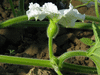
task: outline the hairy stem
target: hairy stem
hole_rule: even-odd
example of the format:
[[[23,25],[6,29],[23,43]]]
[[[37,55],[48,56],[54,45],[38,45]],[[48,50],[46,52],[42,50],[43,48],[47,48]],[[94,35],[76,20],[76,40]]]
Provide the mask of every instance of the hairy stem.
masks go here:
[[[59,67],[62,67],[62,65],[65,59],[67,59],[74,56],[87,56],[86,51],[76,50],[78,51],[70,51],[65,53],[58,57],[59,63]]]
[[[97,2],[99,1],[95,0],[95,9],[96,15],[99,19],[99,14],[98,7],[98,3]]]

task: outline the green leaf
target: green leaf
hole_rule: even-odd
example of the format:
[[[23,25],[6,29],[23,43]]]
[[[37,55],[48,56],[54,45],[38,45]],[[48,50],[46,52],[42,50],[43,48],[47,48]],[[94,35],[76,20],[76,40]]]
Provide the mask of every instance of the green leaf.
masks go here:
[[[87,55],[90,56],[93,52],[94,54],[94,51],[98,48],[100,48],[100,29],[99,25],[97,25],[93,22],[92,21],[92,26],[95,37],[95,45],[86,51],[88,52]]]
[[[88,51],[87,56],[89,57],[93,60],[96,65],[97,70],[98,74],[99,75],[100,75],[100,29],[97,25],[96,26],[94,22],[92,22],[93,32],[94,32],[96,44],[92,47],[89,49],[88,49],[87,53]]]
[[[95,41],[94,43],[91,39],[87,38],[81,38],[80,41],[89,46],[91,46],[95,45]]]
[[[96,49],[95,50],[92,54],[93,55],[94,55],[100,58],[100,47]]]

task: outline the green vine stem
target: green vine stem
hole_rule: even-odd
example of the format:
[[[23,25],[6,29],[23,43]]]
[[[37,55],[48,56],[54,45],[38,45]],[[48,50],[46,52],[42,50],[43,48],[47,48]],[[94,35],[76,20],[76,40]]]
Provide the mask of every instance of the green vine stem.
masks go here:
[[[99,19],[99,15],[98,6],[98,2],[97,4],[98,0],[95,0],[95,9],[96,15]]]
[[[0,28],[2,28],[7,27],[11,25],[20,23],[28,20],[28,19],[27,15],[23,15],[23,16],[16,17],[5,21],[0,24]],[[33,19],[35,18],[30,18]]]
[[[74,9],[87,5],[92,1],[88,1],[87,3],[80,5],[74,7]]]
[[[65,70],[72,72],[86,73],[85,74],[87,73],[90,74],[97,74],[97,69],[95,67],[91,67],[78,65],[67,63],[63,62],[61,70],[64,71],[62,70],[67,71]]]
[[[85,18],[85,20],[96,21],[96,22],[100,22],[100,18],[98,18],[94,16],[92,16],[86,15]]]
[[[53,41],[53,39],[56,35],[58,32],[58,28],[54,21],[51,19],[50,20],[50,24],[48,25],[47,32],[47,36],[49,40],[48,42],[49,48],[49,53],[50,59],[51,61],[53,57],[54,59],[53,49],[52,45]]]
[[[86,51],[78,50],[76,51],[70,51],[65,53],[58,57],[59,63],[59,67],[61,68],[64,61],[64,60],[74,56],[83,56],[87,57],[87,55]]]
[[[21,28],[25,27],[29,27],[27,26],[32,27],[47,27],[49,23],[48,21],[37,21],[39,22],[35,21],[23,21],[25,22],[21,22],[16,24],[11,25],[11,27],[18,27],[16,28],[21,27],[19,28],[23,27]],[[92,24],[90,23],[86,23],[76,22],[74,27],[70,27],[73,28],[87,29],[92,29]],[[60,25],[58,26],[62,27],[64,26]],[[98,25],[97,23],[98,27],[100,27],[99,24]],[[1,26],[0,28],[2,28]],[[68,26],[68,28],[69,28],[69,27]]]
[[[17,15],[14,9],[14,6],[12,0],[9,0],[10,5],[14,16],[15,18]]]
[[[53,52],[52,43],[52,37],[48,37],[49,39],[49,54],[51,60],[53,56]]]
[[[50,62],[55,71],[58,75],[62,75],[62,73],[61,73],[59,68],[58,65],[58,61],[56,57],[54,56],[52,44],[53,42],[53,38],[55,38],[55,37],[58,33],[59,28],[58,27],[56,23],[57,23],[55,19],[55,21],[50,18],[49,21],[50,19],[50,24],[48,25],[47,32],[47,36],[49,40],[48,42],[49,48],[49,52]]]
[[[15,28],[21,27],[19,28],[23,27],[21,28],[28,27],[47,27],[49,23],[49,21],[23,21],[25,22],[21,22],[16,24],[11,25],[11,27],[17,27]],[[0,28],[1,28],[1,27],[0,26]]]
[[[50,60],[36,59],[28,58],[20,57],[8,56],[4,55],[0,55],[0,62],[3,63],[15,64],[24,65],[28,65],[39,66],[44,67],[53,68],[51,64],[50,65]],[[77,65],[66,63],[65,62],[62,64],[63,68],[62,66],[61,70],[65,70],[75,72],[80,72],[78,73],[82,72],[80,73],[86,73],[97,74],[97,72],[96,68],[83,66],[79,65]],[[81,68],[81,69],[80,70],[80,68]]]
[[[50,61],[49,60],[35,59],[30,58],[18,57],[12,56],[0,55],[0,62],[5,63],[15,64],[26,65],[30,65],[39,66],[52,68],[51,64],[50,66]]]
[[[21,16],[17,17],[7,20],[0,24],[0,28],[3,27],[1,28],[7,27],[13,24],[16,24],[20,22],[27,21],[28,19],[27,15],[23,15],[25,16]]]
[[[30,22],[30,21],[28,22],[28,18],[27,15],[19,16],[19,17],[17,17],[7,20],[1,23],[0,23],[0,28],[4,28],[4,27],[7,27],[13,25],[13,28],[14,26],[18,27],[17,25],[21,23],[22,24],[24,23],[24,24],[27,24],[27,23],[30,24],[30,23],[32,24],[31,26],[36,26],[37,27],[34,23],[34,22],[36,23],[37,22],[37,24],[39,24],[38,26],[41,26],[42,27],[41,25],[40,22],[37,22],[37,21],[36,22],[34,21],[34,22]],[[94,16],[88,16],[88,15],[86,15],[85,20],[91,20],[92,21],[100,22],[100,18],[94,17]],[[81,24],[86,26],[85,28],[87,29],[86,27],[88,27],[88,24],[90,25],[89,23],[87,24],[86,23],[78,23],[76,22],[76,23],[75,25],[77,28],[81,28],[82,27]],[[31,18],[31,20],[35,18]],[[47,24],[46,21],[45,24]],[[43,24],[42,21],[41,22]],[[48,24],[50,23],[48,22]],[[77,26],[76,24],[78,24]],[[45,26],[45,25],[42,25]],[[92,26],[91,29],[92,29]],[[33,23],[33,24],[32,23]],[[14,25],[13,25],[14,24]],[[92,24],[91,24],[92,25]],[[20,26],[20,25],[19,25]],[[27,25],[28,26],[28,25]],[[84,26],[83,26],[84,27]]]

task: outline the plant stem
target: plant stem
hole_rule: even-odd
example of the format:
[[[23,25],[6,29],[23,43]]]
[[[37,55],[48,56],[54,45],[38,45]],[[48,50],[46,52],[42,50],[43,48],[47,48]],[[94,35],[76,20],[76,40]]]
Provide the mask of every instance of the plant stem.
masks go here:
[[[13,6],[12,0],[9,0],[10,5],[14,16],[15,18],[17,16],[14,9],[14,4]]]
[[[15,17],[15,18],[10,19],[3,22],[0,24],[0,28],[8,27],[9,26],[15,24],[16,27],[16,23],[18,25],[18,22],[20,24],[20,23],[23,24],[24,23],[24,24],[27,24],[26,21],[28,21],[28,18],[27,15],[23,15],[23,16]],[[89,29],[91,28],[92,29],[92,27],[90,27],[91,24],[88,23],[78,23],[76,22],[76,24],[78,24],[78,25],[76,25],[74,27],[71,27],[74,28],[76,26],[77,28],[85,27],[86,29],[88,29],[87,27],[88,27],[88,24],[89,24]],[[88,15],[86,15],[85,20],[91,20],[92,21],[100,22],[100,18],[98,18],[93,16],[88,16]],[[32,24],[33,23],[34,24],[34,22],[31,21],[28,22],[29,25],[31,23]],[[40,23],[40,22],[37,22],[37,24],[40,24],[38,26],[41,25],[41,23],[44,24],[42,22]],[[34,19],[34,17],[30,19]],[[35,26],[35,25],[31,25],[31,26]],[[47,23],[45,22],[45,24]],[[47,22],[49,24],[49,22]],[[22,25],[19,25],[22,26]],[[81,24],[83,24],[81,25]],[[84,26],[84,25],[86,25]],[[35,22],[36,23],[36,22]],[[27,25],[28,26],[28,25]],[[43,25],[44,26],[44,25]],[[82,25],[83,25],[83,26]],[[14,26],[13,27],[14,27]],[[18,26],[17,26],[18,27]],[[42,26],[41,27],[42,27]]]
[[[72,72],[84,73],[87,74],[85,73],[92,74],[97,74],[97,69],[95,67],[91,67],[78,65],[68,63],[64,62],[63,62],[61,70],[64,71],[62,70],[67,71],[65,70]]]
[[[51,60],[53,56],[53,52],[52,43],[52,37],[48,37],[49,39],[49,54]]]
[[[85,29],[92,29],[92,24],[90,23],[84,23],[76,22],[74,27],[70,27],[72,28],[76,28]]]
[[[9,26],[13,24],[19,23],[23,21],[27,21],[28,19],[27,15],[23,15],[25,16],[21,16],[17,17],[7,20],[0,24],[0,28],[8,27]]]
[[[57,73],[58,75],[62,75],[62,72],[61,74],[60,69]]]
[[[21,28],[26,27],[47,27],[49,23],[48,21],[37,21],[39,22],[35,21],[26,21],[22,22],[16,23],[12,25],[11,26],[12,27],[23,27]],[[77,28],[88,29],[92,29],[92,24],[90,23],[86,23],[76,22],[74,27],[70,27],[73,28]],[[2,24],[1,22],[0,27],[1,28],[7,27],[7,25],[8,25],[9,27],[9,24],[5,25],[6,24]],[[64,27],[62,25],[59,26]],[[3,21],[3,23],[4,23],[4,22]],[[98,25],[98,24],[97,23],[97,25]]]
[[[4,55],[0,55],[0,62],[3,63],[15,64],[24,65],[28,65],[39,66],[44,67],[53,68],[51,64],[50,65],[50,60],[34,59],[30,58],[19,57],[9,56]],[[87,73],[90,73],[97,74],[96,68],[83,66],[79,65],[77,65],[66,63],[65,62],[62,64],[63,68],[62,66],[61,70],[65,70],[74,72],[78,72],[85,73],[83,72]],[[81,68],[81,69],[80,70],[80,68]]]
[[[16,23],[18,24],[14,24],[10,27],[18,27],[16,28],[21,27],[19,28],[23,27],[21,28],[28,27],[47,27],[49,23],[48,21],[23,21],[25,22]]]
[[[97,56],[94,52],[93,55],[90,56],[90,59],[93,60],[94,64],[95,63],[97,70],[98,75],[100,75],[100,58],[98,54]]]
[[[37,21],[39,22],[35,21],[23,21],[25,22],[16,23],[18,24],[14,24],[10,27],[23,27],[21,28],[26,27],[47,27],[49,23],[48,21]],[[92,29],[92,24],[90,23],[86,23],[76,22],[74,27],[70,27],[72,28],[76,28],[87,29]],[[59,25],[60,27],[64,27],[65,26]],[[99,25],[98,27],[100,27]],[[98,25],[98,24],[97,23],[97,25]],[[68,26],[68,28],[69,28],[69,27]]]
[[[95,0],[95,9],[96,15],[99,19],[99,14],[98,7],[98,3],[97,2],[99,1]]]
[[[92,1],[88,1],[87,3],[80,5],[74,7],[74,9],[87,5]]]
[[[58,57],[59,62],[59,66],[61,69],[62,66],[62,62],[63,64],[64,60],[74,56],[86,56],[87,57],[86,51],[76,50],[78,51],[70,51],[65,53]]]
[[[100,18],[93,16],[86,15],[85,18],[85,20],[89,20],[93,21],[100,22]]]
[[[19,10],[22,16],[23,15],[25,14],[24,9],[24,0],[20,0],[19,5]]]
[[[37,66],[48,67],[52,68],[51,64],[50,66],[50,61],[48,60],[36,59],[28,58],[20,57],[8,56],[4,55],[0,55],[0,62],[5,63],[15,64],[26,65],[32,65]]]

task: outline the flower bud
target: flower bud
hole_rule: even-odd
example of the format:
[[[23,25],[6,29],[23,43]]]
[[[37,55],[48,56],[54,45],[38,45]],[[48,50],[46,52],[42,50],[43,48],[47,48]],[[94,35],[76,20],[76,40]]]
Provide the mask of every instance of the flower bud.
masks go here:
[[[58,33],[59,28],[58,27],[57,23],[53,22],[55,21],[50,20],[50,23],[47,29],[47,36],[50,37],[55,38]]]

